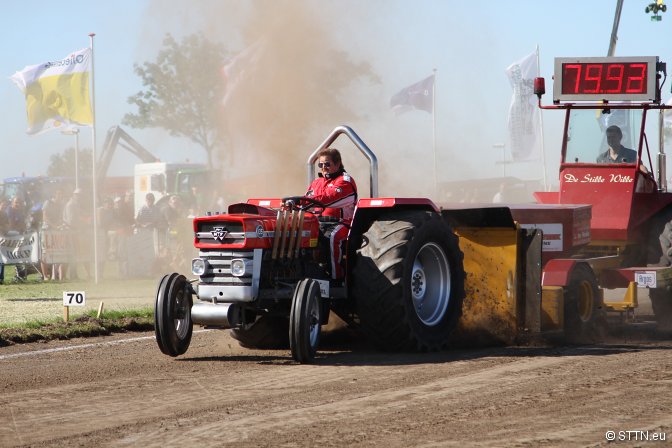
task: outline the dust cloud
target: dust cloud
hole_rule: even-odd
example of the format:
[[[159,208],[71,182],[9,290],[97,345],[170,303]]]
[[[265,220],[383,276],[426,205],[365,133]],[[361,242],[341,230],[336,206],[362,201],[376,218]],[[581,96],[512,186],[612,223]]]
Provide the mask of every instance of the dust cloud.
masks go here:
[[[337,125],[350,125],[378,156],[380,196],[430,197],[440,204],[448,202],[490,202],[501,188],[527,193],[540,188],[512,180],[448,182],[452,178],[461,179],[488,175],[473,159],[479,158],[475,136],[483,132],[479,122],[455,107],[451,110],[438,102],[443,114],[453,121],[452,129],[442,131],[444,139],[438,142],[439,154],[432,150],[432,123],[429,113],[417,112],[404,115],[402,124],[389,110],[390,95],[431,73],[432,66],[411,69],[417,60],[401,58],[381,64],[382,56],[409,45],[402,36],[375,34],[390,13],[387,1],[347,2],[297,0],[257,0],[248,2],[233,0],[203,0],[195,2],[172,0],[150,0],[138,36],[137,50],[131,56],[138,64],[155,60],[167,32],[177,39],[198,32],[222,44],[229,54],[221,75],[227,91],[222,103],[219,131],[224,139],[217,157],[222,179],[212,187],[228,204],[254,197],[276,197],[303,194],[307,186],[306,159]],[[342,151],[345,166],[358,182],[360,197],[368,196],[368,164],[346,137],[340,137],[334,145]],[[459,56],[466,61],[471,50],[439,47],[441,54],[431,56],[436,59]],[[180,158],[195,160],[199,148],[187,145]],[[471,109],[486,112],[485,100],[469,101]],[[450,92],[450,104],[459,104],[461,92]],[[161,148],[161,140],[141,142],[148,148]],[[462,85],[471,73],[453,73],[462,77],[453,85]],[[425,27],[426,39],[435,38]],[[501,110],[501,122],[505,122],[506,110]],[[402,76],[392,77],[395,70],[404,72]],[[180,268],[180,272],[190,271],[187,265]],[[112,271],[111,278],[124,276]]]
[[[445,108],[437,99],[442,115],[450,117],[452,129],[440,129],[445,137],[433,147],[431,118],[424,112],[405,113],[402,126],[389,107],[390,95],[418,79],[403,77],[409,81],[390,81],[391,71],[404,69],[415,60],[392,59],[382,63],[383,56],[409,43],[381,24],[398,12],[393,1],[341,2],[298,0],[214,1],[184,2],[155,0],[149,3],[142,41],[159,43],[167,32],[177,37],[200,31],[210,39],[220,42],[230,54],[221,75],[228,91],[222,101],[220,134],[224,137],[218,156],[222,174],[218,192],[229,203],[253,197],[275,197],[302,194],[307,186],[306,159],[335,127],[342,124],[350,125],[378,156],[380,196],[430,197],[437,202],[491,202],[502,185],[501,178],[491,183],[473,182],[457,183],[450,180],[501,176],[501,167],[495,167],[496,173],[485,172],[473,149],[493,152],[492,147],[480,148],[472,137],[483,133],[477,118]],[[343,152],[345,166],[358,182],[361,197],[369,194],[369,168],[366,160],[344,135],[333,144]],[[519,185],[514,178],[503,181],[506,190],[525,191],[521,200],[532,200],[526,192],[539,189],[540,185]],[[456,46],[433,58],[468,57],[468,47]],[[470,73],[452,73],[441,80],[449,84],[448,76],[459,76],[457,85],[474,82]],[[146,59],[153,59],[158,48],[144,46],[142,51]],[[485,100],[471,98],[469,104],[485,111]],[[424,34],[416,45],[422,46],[424,40],[438,38],[424,29]],[[450,95],[451,103],[458,104],[463,91]],[[474,72],[478,70],[485,61],[474,61]],[[506,110],[501,110],[502,127],[506,119]],[[480,72],[492,72],[489,65]],[[509,198],[518,201],[518,194]]]

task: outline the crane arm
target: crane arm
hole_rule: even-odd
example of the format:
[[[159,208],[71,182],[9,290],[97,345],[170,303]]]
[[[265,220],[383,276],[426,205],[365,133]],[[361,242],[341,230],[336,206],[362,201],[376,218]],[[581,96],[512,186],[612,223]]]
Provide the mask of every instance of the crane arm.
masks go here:
[[[97,174],[100,179],[105,178],[111,162],[112,158],[117,146],[120,146],[132,153],[145,163],[157,162],[161,161],[146,149],[119,126],[112,126],[108,131],[105,140],[102,151],[97,164]]]

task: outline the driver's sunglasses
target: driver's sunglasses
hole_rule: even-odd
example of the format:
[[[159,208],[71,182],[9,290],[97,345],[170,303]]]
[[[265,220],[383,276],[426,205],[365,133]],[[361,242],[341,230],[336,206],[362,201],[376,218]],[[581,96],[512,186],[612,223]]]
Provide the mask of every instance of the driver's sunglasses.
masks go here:
[[[331,166],[331,162],[327,161],[328,162],[319,162],[318,165],[319,168],[323,168],[324,167],[329,168]]]

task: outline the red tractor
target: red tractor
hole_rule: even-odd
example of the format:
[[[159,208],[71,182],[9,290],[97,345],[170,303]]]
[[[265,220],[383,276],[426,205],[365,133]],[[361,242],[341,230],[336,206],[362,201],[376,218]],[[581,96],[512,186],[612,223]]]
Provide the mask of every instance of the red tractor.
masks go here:
[[[535,193],[538,202],[545,205],[512,207],[512,216],[523,226],[541,228],[544,232],[542,284],[544,288],[564,287],[564,326],[566,337],[582,339],[601,325],[608,310],[629,314],[637,307],[637,287],[647,287],[657,321],[661,328],[672,327],[672,194],[667,191],[663,145],[663,111],[671,108],[661,103],[661,86],[666,66],[655,57],[604,57],[600,58],[555,58],[553,105],[543,106],[540,100],[545,91],[543,78],[536,78],[534,86],[541,109],[565,110],[564,136],[562,140],[559,191]],[[656,177],[647,135],[647,116],[658,110],[659,151]],[[603,289],[628,288],[623,301],[603,301]],[[560,222],[557,210],[573,208],[573,221]],[[568,204],[589,204],[584,207]],[[589,220],[589,230],[585,224]]]
[[[347,322],[359,326],[377,346],[387,350],[436,350],[444,347],[459,318],[464,294],[463,260],[457,237],[437,207],[429,199],[377,198],[377,161],[375,155],[350,128],[342,126],[335,129],[308,159],[308,170],[311,180],[318,152],[344,133],[370,161],[371,198],[359,199],[347,239],[345,279],[330,280],[323,266],[329,255],[320,242],[320,221],[332,218],[320,216],[324,205],[308,197],[298,196],[281,199],[253,199],[229,206],[228,213],[198,217],[193,221],[194,243],[200,254],[192,262],[193,281],[177,273],[164,276],[158,287],[155,306],[156,340],[162,352],[170,356],[182,355],[189,348],[193,324],[232,330],[232,335],[244,346],[254,348],[278,348],[289,345],[293,358],[301,363],[311,362],[316,355],[322,325],[327,323],[331,310]]]

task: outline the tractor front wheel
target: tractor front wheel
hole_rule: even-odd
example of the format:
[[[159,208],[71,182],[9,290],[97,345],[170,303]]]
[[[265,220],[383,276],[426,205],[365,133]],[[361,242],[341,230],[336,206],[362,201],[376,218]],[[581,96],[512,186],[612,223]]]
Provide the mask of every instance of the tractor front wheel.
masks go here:
[[[304,279],[297,284],[294,293],[291,306],[289,336],[290,346],[293,358],[300,363],[308,363],[312,362],[315,356],[319,342],[321,327],[321,315],[322,307],[319,283],[311,279]]]
[[[175,357],[185,353],[190,345],[193,329],[193,324],[191,318],[192,297],[191,288],[185,277],[176,273],[172,273],[163,277],[159,284],[156,295],[154,316],[155,322],[155,333],[157,344],[164,354]]]

